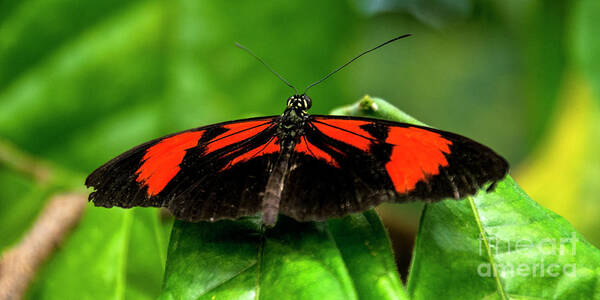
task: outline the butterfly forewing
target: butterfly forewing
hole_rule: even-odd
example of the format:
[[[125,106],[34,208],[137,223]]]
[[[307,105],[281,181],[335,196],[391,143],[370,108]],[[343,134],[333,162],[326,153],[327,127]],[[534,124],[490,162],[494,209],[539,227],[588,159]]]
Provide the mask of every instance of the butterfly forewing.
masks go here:
[[[269,169],[279,154],[280,148],[275,132],[278,117],[263,117],[223,123],[197,128],[159,138],[136,147],[110,161],[93,172],[86,180],[86,186],[94,187],[96,191],[89,196],[96,206],[117,207],[149,206],[166,207],[178,218],[192,221],[231,218],[257,213],[260,209],[260,201],[269,173]]]

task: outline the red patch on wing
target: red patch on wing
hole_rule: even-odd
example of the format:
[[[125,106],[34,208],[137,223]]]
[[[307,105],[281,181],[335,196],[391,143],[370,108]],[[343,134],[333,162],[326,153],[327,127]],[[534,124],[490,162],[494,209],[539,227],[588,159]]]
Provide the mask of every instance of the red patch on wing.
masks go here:
[[[317,122],[312,123],[316,128],[324,134],[332,138],[345,143],[351,145],[364,151],[368,151],[371,143],[371,135],[359,126],[370,124],[368,121],[355,120],[316,118]]]
[[[280,146],[276,143],[278,139],[276,137],[271,140],[265,145],[260,146],[247,152],[234,157],[227,166],[222,169],[226,169],[235,164],[241,162],[249,160],[256,157],[268,154],[276,153],[280,151]]]
[[[142,161],[144,162],[136,172],[138,176],[136,181],[147,186],[147,192],[149,196],[153,196],[159,193],[180,170],[179,164],[182,162],[187,150],[196,146],[204,131],[191,131],[175,135],[164,139],[147,149]]]
[[[318,159],[322,159],[326,161],[330,165],[336,167],[340,167],[336,160],[326,152],[308,142],[304,138],[298,143],[297,143],[294,150],[298,152],[303,153],[307,155],[312,156]]]
[[[224,125],[222,127],[228,130],[215,138],[207,144],[206,153],[210,153],[223,148],[230,145],[240,142],[253,136],[259,133],[263,130],[269,125],[272,124],[271,121],[259,120],[261,121],[249,121],[245,122],[235,123]]]
[[[439,134],[428,130],[414,127],[391,127],[386,142],[394,145],[390,159],[386,165],[386,169],[398,193],[406,193],[414,189],[418,182],[425,179],[429,176],[439,174],[439,166],[444,167],[449,164],[444,154],[450,153],[449,145],[453,143],[444,138]]]

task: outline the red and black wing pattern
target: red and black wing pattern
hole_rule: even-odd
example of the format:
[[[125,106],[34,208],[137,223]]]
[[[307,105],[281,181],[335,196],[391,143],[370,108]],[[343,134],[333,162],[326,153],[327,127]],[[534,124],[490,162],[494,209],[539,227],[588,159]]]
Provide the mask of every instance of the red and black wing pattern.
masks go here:
[[[255,214],[260,211],[262,197],[270,171],[280,152],[280,148],[276,133],[279,116],[248,119],[216,124],[184,131],[156,139],[136,147],[113,159],[96,170],[86,179],[87,187],[94,187],[96,191],[90,194],[89,199],[97,206],[111,207],[116,206],[122,207],[145,206],[167,207],[177,218],[192,221],[226,219],[233,219],[243,216]]]
[[[367,209],[383,202],[401,202],[417,200],[436,201],[450,197],[458,199],[475,193],[487,183],[494,184],[508,173],[508,163],[489,148],[460,135],[426,127],[375,119],[337,116],[311,116],[304,130],[304,135],[296,146],[289,173],[285,183],[280,206],[280,212],[300,220],[321,220]]]
[[[364,118],[333,116],[310,116],[294,149],[283,187],[279,211],[300,221],[322,220],[364,210],[383,202],[403,202],[416,200],[435,201],[448,197],[459,198],[474,194],[487,183],[493,184],[504,177],[508,170],[508,163],[489,148],[459,135],[435,129],[402,123]],[[227,122],[189,130],[163,137],[138,146],[110,161],[93,172],[86,180],[86,186],[96,188],[89,198],[96,206],[119,207],[147,206],[166,207],[179,219],[191,221],[231,219],[260,213],[268,179],[281,154],[278,132],[280,117],[276,116]]]

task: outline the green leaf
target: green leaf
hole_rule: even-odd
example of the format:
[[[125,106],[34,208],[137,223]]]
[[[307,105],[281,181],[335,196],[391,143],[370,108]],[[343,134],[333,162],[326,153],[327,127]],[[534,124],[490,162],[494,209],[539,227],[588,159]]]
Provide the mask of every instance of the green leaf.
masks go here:
[[[72,234],[70,238],[47,264],[39,275],[36,283],[29,289],[28,296],[33,299],[121,299],[125,289],[125,272],[128,241],[133,213],[133,211],[96,209],[89,208],[77,229]]]
[[[363,98],[354,104],[335,109],[330,113],[333,115],[361,116],[402,122],[426,126],[425,124],[417,120],[405,113],[386,101],[382,100],[382,99],[370,97],[369,95],[365,95]]]
[[[536,297],[562,299],[597,299],[600,295],[598,286],[600,271],[600,251],[584,240],[565,219],[540,206],[526,195],[509,176],[498,185],[493,193],[480,192],[477,196],[461,201],[449,200],[427,206],[423,214],[409,280],[409,290],[413,299],[427,299],[441,296],[475,298],[491,297],[498,298]]]
[[[347,266],[360,299],[385,299],[408,298],[399,279],[393,255],[389,254],[391,246],[387,234],[379,217],[373,209],[360,214],[351,215],[342,219],[333,219],[328,221],[329,228]]]
[[[163,254],[166,249],[166,233],[165,229],[168,225],[159,224],[157,210],[152,208],[139,208],[128,210],[115,208],[110,210],[96,207],[89,207],[79,225],[65,243],[43,268],[28,293],[30,299],[121,299],[125,296],[137,299],[154,299],[159,292],[164,260]]]
[[[22,235],[34,221],[37,214],[42,208],[44,204],[44,200],[51,194],[51,190],[46,186],[37,186],[32,183],[30,179],[20,174],[0,168],[0,182],[2,182],[2,187],[0,191],[0,230],[0,236],[3,236],[0,240],[0,251],[14,243],[16,243]]]
[[[509,176],[499,184],[493,193],[481,192],[475,196],[461,201],[448,200],[426,206],[423,213],[408,282],[408,289],[412,299],[461,298],[465,299],[478,298],[565,298],[598,299],[600,294],[600,251],[583,239],[565,219],[535,203]],[[414,123],[410,117],[379,99],[364,97],[359,104],[341,109],[347,114],[377,117],[384,115],[391,120]],[[385,112],[378,111],[385,108]]]
[[[162,299],[276,299],[280,298],[291,299],[402,299],[406,297],[396,270],[387,235],[375,212],[371,211],[325,222],[300,223],[281,215],[276,227],[262,232],[259,217],[235,221],[222,221],[214,223],[191,223],[175,221],[169,249]]]
[[[126,288],[125,295],[127,299],[155,299],[160,293],[162,278],[164,275],[164,264],[166,260],[166,253],[168,245],[168,239],[171,229],[171,221],[165,223],[159,218],[158,209],[148,208],[135,208],[126,250],[127,254],[126,277]]]

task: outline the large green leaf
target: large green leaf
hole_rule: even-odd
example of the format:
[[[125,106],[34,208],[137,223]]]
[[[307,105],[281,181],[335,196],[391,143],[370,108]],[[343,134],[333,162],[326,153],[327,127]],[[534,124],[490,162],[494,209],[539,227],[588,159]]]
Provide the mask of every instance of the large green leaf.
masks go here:
[[[510,177],[499,183],[494,193],[481,193],[474,197],[458,202],[449,200],[427,206],[423,215],[409,280],[409,290],[413,299],[428,299],[442,295],[453,298],[479,298],[488,297],[505,299],[518,297],[568,299],[598,299],[600,292],[600,251],[588,243],[563,218],[540,206],[526,195]]]
[[[223,221],[215,223],[198,223],[176,222],[172,233],[163,288],[162,299],[380,299],[402,299],[406,297],[396,270],[387,235],[374,211],[362,213],[324,222],[300,223],[282,216],[276,227],[262,231],[259,218],[250,218],[238,221]]]
[[[109,210],[90,207],[79,225],[68,240],[42,270],[28,295],[33,299],[121,299],[125,296],[136,299],[153,299],[158,294],[162,273],[163,258],[161,254],[166,250],[166,232],[163,225],[157,223],[157,210],[148,208],[129,210],[117,209]]]
[[[414,299],[459,298],[563,298],[600,299],[600,251],[584,240],[566,220],[536,203],[508,176],[490,193],[481,192],[477,195],[461,201],[448,200],[427,205],[423,213],[408,282],[409,295]],[[381,100],[366,97],[357,104],[337,110],[338,113],[386,118],[411,123],[416,123],[413,119]]]
[[[133,211],[116,211],[92,209],[88,209],[85,217],[80,225],[70,238],[39,275],[39,280],[29,291],[29,296],[33,299],[121,299],[125,289],[125,271],[128,241],[133,213]]]

